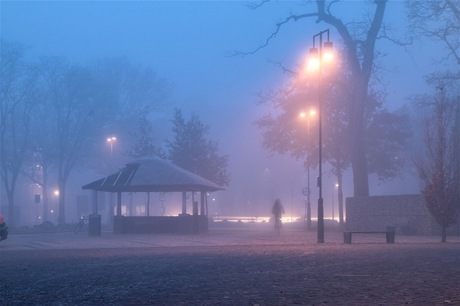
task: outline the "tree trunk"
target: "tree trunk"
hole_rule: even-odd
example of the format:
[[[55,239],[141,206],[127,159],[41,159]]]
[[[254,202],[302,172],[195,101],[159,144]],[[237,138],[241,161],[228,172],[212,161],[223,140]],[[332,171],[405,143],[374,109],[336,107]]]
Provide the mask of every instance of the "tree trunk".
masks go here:
[[[49,218],[49,205],[48,186],[48,178],[47,169],[44,169],[46,168],[42,166],[43,175],[42,190],[43,211],[43,221],[50,221]]]
[[[456,159],[455,164],[457,168],[457,174],[460,174],[460,99],[457,100],[456,115],[454,129],[455,132],[454,137],[454,156]],[[460,177],[457,177],[458,182],[457,189],[457,201],[460,202],[460,182]],[[459,204],[459,210],[460,208],[460,203]]]
[[[340,226],[343,226],[344,222],[344,214],[343,199],[342,174],[343,173],[341,173],[337,175],[338,187],[338,194],[339,212],[339,222]]]
[[[43,184],[42,191],[43,212],[43,221],[49,221],[49,205],[48,200],[49,202],[48,191],[48,186],[45,184]]]
[[[65,181],[62,179],[60,179],[58,183],[59,189],[59,205],[58,224],[59,226],[65,225]]]
[[[6,190],[8,201],[8,223],[9,227],[14,228],[16,225],[16,223],[14,211],[14,189],[13,191],[9,190]]]
[[[374,1],[376,8],[368,30],[366,39],[363,43],[363,56],[361,60],[357,46],[357,40],[353,39],[346,25],[341,20],[326,13],[325,8],[325,1],[317,0],[319,18],[323,21],[334,26],[342,37],[347,49],[347,58],[352,72],[352,76],[355,81],[352,91],[354,102],[350,120],[350,131],[353,138],[352,143],[353,147],[351,160],[352,164],[354,191],[354,196],[369,196],[368,170],[363,136],[365,105],[367,101],[368,87],[370,77],[373,69],[375,54],[375,45],[381,26],[386,7],[387,0]]]
[[[369,196],[368,169],[367,171],[366,157],[364,151],[364,147],[362,138],[357,137],[359,136],[354,136],[352,156],[352,170],[353,174],[354,194],[355,197],[365,197]]]
[[[351,159],[353,176],[354,196],[357,197],[363,196],[365,197],[369,196],[369,188],[368,177],[367,160],[365,152],[364,137],[364,116],[367,91],[367,82],[358,80],[354,87],[354,95],[355,99],[353,107],[351,122],[352,144],[352,153]]]

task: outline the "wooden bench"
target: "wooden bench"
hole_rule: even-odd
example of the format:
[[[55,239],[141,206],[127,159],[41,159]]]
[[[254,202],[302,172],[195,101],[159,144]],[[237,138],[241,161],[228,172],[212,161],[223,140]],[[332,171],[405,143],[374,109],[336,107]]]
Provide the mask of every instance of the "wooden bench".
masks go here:
[[[387,243],[394,243],[395,239],[395,231],[391,230],[386,230],[388,231],[345,231],[344,234],[344,243],[347,244],[351,244],[352,242],[352,234],[385,234]]]

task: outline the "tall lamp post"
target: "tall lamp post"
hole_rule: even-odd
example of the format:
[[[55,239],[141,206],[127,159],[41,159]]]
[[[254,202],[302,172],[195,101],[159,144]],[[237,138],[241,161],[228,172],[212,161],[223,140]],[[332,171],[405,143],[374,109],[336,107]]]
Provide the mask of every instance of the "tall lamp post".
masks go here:
[[[318,208],[317,235],[317,243],[324,243],[324,211],[322,191],[322,109],[323,99],[322,76],[323,62],[328,61],[332,59],[332,42],[329,41],[329,28],[313,36],[313,46],[310,50],[310,54],[311,58],[309,64],[309,69],[318,71],[318,113],[319,147],[319,174],[317,180],[317,184],[319,188]],[[319,38],[319,47],[315,48],[316,39]],[[323,35],[326,35],[326,41],[323,49]]]

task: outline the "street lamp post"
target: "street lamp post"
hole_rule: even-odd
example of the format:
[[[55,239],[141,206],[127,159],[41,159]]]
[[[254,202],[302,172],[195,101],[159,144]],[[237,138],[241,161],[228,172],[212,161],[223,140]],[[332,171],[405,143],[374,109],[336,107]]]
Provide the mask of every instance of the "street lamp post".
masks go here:
[[[306,230],[309,231],[311,230],[311,205],[310,194],[311,196],[310,187],[310,150],[311,149],[307,148],[307,186],[305,194],[306,195],[305,208],[305,210]],[[304,112],[303,112],[299,115],[302,117],[306,117],[307,119],[307,145],[310,141],[310,119],[316,115],[316,111],[313,109],[311,109],[308,114]]]
[[[324,243],[324,212],[322,190],[322,109],[323,99],[322,76],[323,60],[329,60],[331,56],[328,52],[332,47],[332,42],[329,41],[329,28],[313,36],[313,48],[310,49],[310,55],[317,58],[312,58],[310,62],[311,69],[315,69],[319,72],[318,79],[318,113],[319,147],[319,174],[317,180],[317,184],[319,188],[318,209],[317,218],[318,216],[317,227],[317,243]],[[324,55],[323,52],[323,35],[327,33],[327,40],[324,44]],[[319,48],[315,47],[316,38],[319,38]]]
[[[310,232],[311,228],[311,207],[310,194],[311,196],[310,187],[310,150],[308,150],[307,163],[308,163],[307,168],[307,172],[308,180],[307,185],[308,183],[308,189],[307,208],[307,228]],[[309,115],[307,123],[307,132],[308,140],[310,140],[310,121],[312,117],[316,115],[316,111],[312,108],[309,113]]]
[[[106,139],[107,141],[110,145],[110,162],[109,167],[111,172],[114,164],[113,157],[113,145],[117,139],[115,136],[111,136]],[[113,204],[113,194],[111,191],[110,195],[109,212],[108,216],[109,222],[109,224],[113,224],[114,209]]]
[[[335,195],[335,188],[338,188],[339,186],[339,184],[337,183],[333,186],[332,187],[332,191],[331,196],[332,194],[332,219],[334,222],[335,218],[335,205],[334,201]]]
[[[113,143],[118,139],[114,136],[110,136],[112,137],[108,137],[107,140],[107,141],[110,145],[110,151],[112,157],[113,151]]]

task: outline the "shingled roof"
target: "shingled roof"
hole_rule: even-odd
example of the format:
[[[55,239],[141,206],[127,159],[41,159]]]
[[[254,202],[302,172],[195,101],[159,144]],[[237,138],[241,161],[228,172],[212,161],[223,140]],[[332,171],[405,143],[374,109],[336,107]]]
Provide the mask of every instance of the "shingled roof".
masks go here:
[[[212,191],[223,190],[224,188],[204,178],[186,170],[170,162],[160,158],[151,158],[128,163],[125,167],[115,173],[86,185],[82,186],[83,189],[110,192],[177,192],[186,191],[190,192],[195,191]]]

